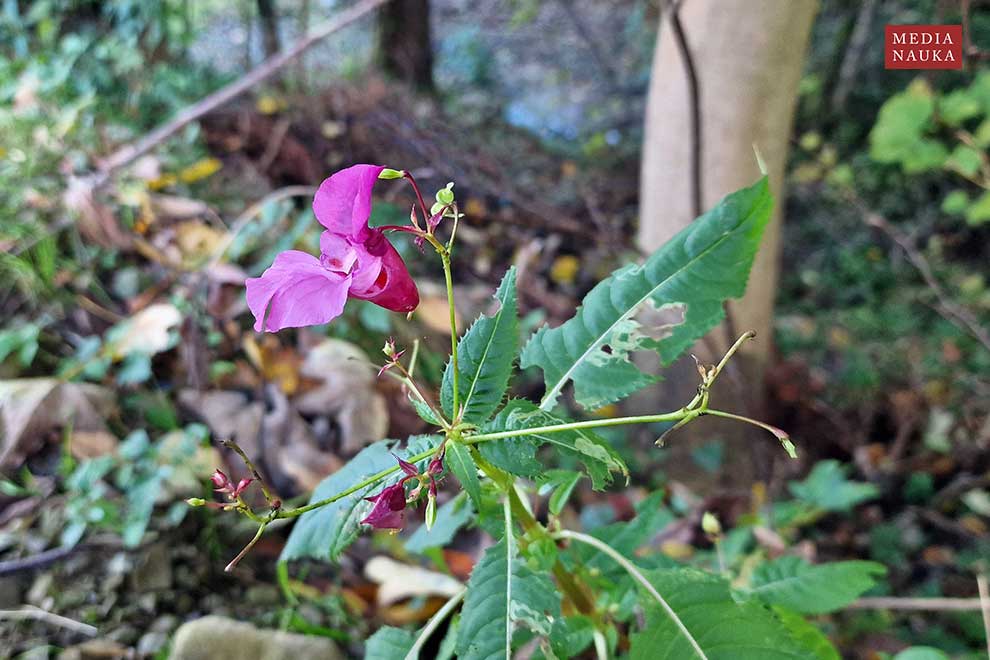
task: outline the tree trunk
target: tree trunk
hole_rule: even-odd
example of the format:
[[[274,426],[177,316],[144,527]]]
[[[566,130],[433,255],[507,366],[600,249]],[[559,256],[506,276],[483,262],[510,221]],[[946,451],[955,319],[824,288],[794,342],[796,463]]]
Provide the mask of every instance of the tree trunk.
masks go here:
[[[263,45],[266,59],[272,57],[280,52],[281,46],[278,28],[278,19],[274,4],[274,0],[257,0],[258,13],[263,35]]]
[[[725,382],[713,396],[713,407],[756,415],[762,414],[763,375],[771,350],[773,304],[778,272],[782,190],[788,143],[806,46],[817,4],[814,0],[685,0],[679,14],[699,83],[701,140],[700,171],[703,209],[708,209],[729,192],[754,183],[760,175],[754,144],[768,168],[777,208],[755,261],[745,297],[729,306],[734,331],[756,330],[759,338],[747,346],[741,360],[736,360],[736,388]],[[641,207],[638,240],[643,250],[652,252],[695,219],[692,197],[692,112],[685,66],[669,18],[664,13],[654,60],[646,118],[641,180]],[[675,409],[693,396],[698,378],[691,360],[674,367],[661,388],[659,409]],[[725,457],[732,465],[732,475],[744,480],[752,475],[752,462],[736,455],[731,440],[748,443],[737,425],[721,436],[730,440]],[[734,339],[716,330],[713,341],[698,347],[694,354],[709,363]],[[671,445],[690,447],[687,437],[699,434],[679,432],[671,436]],[[658,410],[656,391],[647,402],[641,397],[636,405]],[[706,431],[700,423],[694,430]]]
[[[429,0],[399,0],[385,4],[380,10],[379,27],[379,50],[381,65],[386,74],[411,85],[423,91],[432,91],[434,86],[432,73],[433,59],[429,13]]]

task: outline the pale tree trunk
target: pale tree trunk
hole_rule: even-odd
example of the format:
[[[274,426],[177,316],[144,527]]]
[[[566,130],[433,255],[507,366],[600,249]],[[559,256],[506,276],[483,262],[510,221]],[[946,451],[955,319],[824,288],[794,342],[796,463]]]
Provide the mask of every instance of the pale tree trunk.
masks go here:
[[[762,414],[763,373],[771,351],[771,324],[779,264],[782,185],[798,84],[802,72],[810,29],[817,7],[816,0],[684,0],[678,12],[697,73],[700,95],[702,207],[707,210],[726,194],[755,182],[760,175],[754,144],[768,168],[777,210],[755,261],[745,297],[729,306],[734,331],[756,330],[759,339],[748,346],[736,372],[735,387],[724,381],[713,399],[713,406],[754,415]],[[692,191],[692,121],[688,81],[684,64],[669,18],[664,14],[654,59],[646,119],[641,181],[639,245],[650,253],[695,219]],[[637,407],[675,408],[692,396],[698,380],[693,362],[680,364],[668,373],[658,403],[657,392],[636,402]],[[718,435],[729,442],[725,459],[731,463],[732,475],[742,481],[752,476],[751,445],[743,454],[732,447],[752,440],[737,427],[720,427]],[[672,450],[687,450],[698,438],[698,429],[709,440],[713,432],[699,423],[694,432],[678,433],[670,438]],[[727,332],[716,330],[711,340],[694,352],[706,362],[727,345]]]

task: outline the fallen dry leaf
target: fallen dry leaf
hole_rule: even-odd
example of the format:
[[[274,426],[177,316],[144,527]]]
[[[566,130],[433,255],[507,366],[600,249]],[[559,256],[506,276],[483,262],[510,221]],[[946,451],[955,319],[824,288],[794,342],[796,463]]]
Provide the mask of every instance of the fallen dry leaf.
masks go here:
[[[447,575],[397,561],[385,556],[375,556],[368,561],[364,570],[365,577],[379,585],[376,599],[379,607],[413,597],[438,596],[449,598],[458,594],[464,589],[464,585],[456,579]]]
[[[107,431],[87,431],[73,430],[70,440],[70,450],[73,457],[79,460],[92,459],[100,456],[113,454],[116,450],[119,443],[117,437]]]
[[[294,402],[299,411],[308,415],[321,415],[333,417],[340,429],[342,450],[346,454],[353,454],[372,442],[383,439],[388,431],[389,416],[384,397],[376,389],[376,374],[367,357],[359,347],[343,340],[329,339],[320,343],[309,351],[300,368],[301,376],[322,382],[319,386],[298,395]]]
[[[122,357],[132,353],[143,353],[151,355],[170,349],[172,340],[170,331],[178,327],[182,320],[182,314],[175,306],[167,303],[158,303],[149,306],[113,328],[108,335],[111,339],[113,353],[115,357]]]
[[[111,412],[114,406],[113,394],[107,389],[87,383],[68,383],[52,378],[0,380],[0,466],[19,465],[30,452],[52,431],[71,424],[74,431],[106,432],[104,420]]]

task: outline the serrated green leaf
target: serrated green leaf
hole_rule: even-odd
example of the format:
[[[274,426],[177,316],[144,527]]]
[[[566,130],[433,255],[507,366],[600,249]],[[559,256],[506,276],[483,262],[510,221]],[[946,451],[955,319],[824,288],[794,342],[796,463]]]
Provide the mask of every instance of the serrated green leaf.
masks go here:
[[[841,657],[835,647],[826,635],[815,625],[805,619],[800,615],[786,608],[774,607],[773,610],[778,619],[791,634],[797,644],[805,650],[808,655],[809,659],[820,660],[841,660]]]
[[[430,407],[426,405],[423,401],[411,394],[410,394],[408,398],[414,409],[420,418],[430,424],[436,426],[441,426],[441,421],[436,415]]]
[[[470,522],[474,517],[474,511],[466,495],[462,493],[444,504],[438,509],[436,521],[432,528],[428,530],[425,525],[421,525],[411,537],[405,542],[405,549],[410,552],[417,553],[422,553],[431,548],[444,546],[452,539],[459,529]]]
[[[648,603],[646,613],[647,624],[643,630],[631,636],[630,658],[634,660],[683,659],[732,660],[807,660],[808,654],[795,641],[786,627],[764,606],[755,602],[737,603],[732,599],[728,582],[719,577],[693,569],[681,569],[650,571],[644,575],[671,607],[683,624],[690,638],[681,631],[667,612],[649,596],[644,595],[642,602]]]
[[[468,447],[462,444],[454,442],[448,442],[446,449],[445,461],[449,470],[458,480],[463,488],[468,494],[477,509],[481,507],[481,486],[477,471],[478,469],[471,455]]]
[[[851,510],[857,504],[876,497],[879,493],[877,487],[871,484],[852,481],[845,476],[847,468],[835,460],[826,460],[818,462],[804,481],[799,482],[793,481],[789,483],[789,490],[797,498],[822,510],[843,512]]]
[[[633,350],[658,350],[662,364],[668,364],[724,318],[723,301],[742,296],[759,241],[772,212],[772,197],[765,177],[756,184],[732,194],[683,230],[641,264],[621,268],[591,290],[573,318],[556,328],[541,327],[523,348],[521,367],[539,366],[543,371],[547,391],[539,407],[551,411],[566,383],[573,381],[576,402],[591,410],[619,400],[657,379],[636,367],[629,359]],[[662,329],[665,336],[654,340],[634,317],[647,304],[655,308],[686,307],[682,322]]]
[[[332,561],[336,561],[344,550],[354,541],[360,530],[360,522],[371,509],[372,504],[363,499],[387,486],[396,483],[404,474],[398,471],[333,503],[305,513],[297,519],[278,561],[286,561],[307,557]],[[380,441],[366,447],[339,470],[322,481],[314,491],[310,499],[310,503],[329,498],[382,471],[398,465],[392,451],[401,456],[410,456],[441,444],[437,436],[415,436],[410,438],[405,452],[398,452],[393,441]],[[421,471],[425,471],[428,458],[416,464]]]
[[[967,223],[972,226],[978,226],[990,220],[990,191],[986,191],[966,209],[965,215]]]
[[[518,556],[513,547],[511,553],[507,548],[507,539],[503,538],[496,545],[489,547],[472,572],[469,582],[458,633],[457,653],[460,660],[508,660],[511,656],[511,643],[513,631],[517,625],[522,625],[543,636],[549,635],[554,621],[560,618],[560,604],[556,589],[548,576],[532,572]]]
[[[551,514],[558,516],[566,504],[582,475],[580,473],[568,470],[552,470],[547,472],[542,480],[540,492],[544,495],[546,490],[552,492],[548,501],[548,508]]]
[[[886,574],[886,569],[882,564],[866,561],[847,561],[816,565],[812,565],[795,556],[786,556],[760,564],[754,571],[749,592],[753,596],[769,604],[782,606],[803,614],[820,614],[834,611],[844,607],[874,586],[878,578]]]
[[[914,82],[903,92],[890,97],[881,107],[875,124],[870,133],[870,154],[873,159],[882,163],[899,163],[910,157],[930,125],[935,106],[934,99],[931,89],[923,80],[919,79]]]
[[[675,516],[663,505],[664,492],[660,491],[653,493],[635,505],[636,516],[632,520],[612,523],[591,530],[589,534],[603,541],[627,558],[634,559],[636,551],[661,530],[675,520]],[[576,544],[569,547],[569,552],[575,552],[581,559],[581,564],[600,573],[610,573],[614,576],[618,576],[622,569],[615,564],[613,560],[591,547],[581,544]]]
[[[611,482],[614,471],[628,478],[628,469],[622,459],[607,442],[589,429],[575,429],[561,432],[530,434],[520,437],[479,443],[479,449],[484,457],[503,469],[521,476],[534,476],[544,469],[535,458],[536,447],[547,443],[566,455],[572,455],[582,462],[591,478],[594,490],[602,490]],[[563,424],[567,421],[537,407],[529,401],[517,399],[509,402],[485,428],[485,432],[517,430]]]
[[[509,268],[495,294],[495,299],[499,304],[498,310],[491,316],[480,316],[458,343],[458,381],[460,404],[464,412],[463,421],[477,425],[488,420],[501,402],[505,394],[518,348],[518,317],[514,268]],[[441,388],[441,403],[444,411],[450,418],[454,418],[453,403],[453,363],[449,362],[444,372]]]
[[[365,660],[393,660],[404,658],[415,642],[416,636],[413,632],[391,626],[383,626],[368,639],[365,646]]]

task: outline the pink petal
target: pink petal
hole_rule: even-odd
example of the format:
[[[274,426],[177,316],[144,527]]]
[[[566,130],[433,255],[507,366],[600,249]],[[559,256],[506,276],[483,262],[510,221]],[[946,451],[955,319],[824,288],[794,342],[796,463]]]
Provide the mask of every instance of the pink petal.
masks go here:
[[[419,296],[417,288],[407,269],[401,257],[392,245],[386,239],[384,243],[384,251],[381,257],[382,269],[373,287],[365,290],[356,290],[353,286],[350,292],[351,297],[367,300],[392,311],[399,312],[411,312],[419,305]]]
[[[368,233],[367,223],[371,212],[371,195],[373,187],[384,166],[360,164],[339,171],[322,182],[314,198],[313,205],[314,213],[321,224],[334,233],[362,240]]]
[[[266,270],[260,278],[249,278],[246,282],[248,305],[256,320],[254,327],[256,331],[274,332],[287,327],[298,327],[324,324],[341,314],[352,278],[324,269],[316,257],[300,251],[290,250],[279,254],[271,267]]]
[[[322,255],[321,262],[324,266],[332,270],[336,270],[352,275],[351,290],[366,291],[372,288],[378,279],[382,269],[382,259],[369,253],[364,245],[347,237],[325,231],[321,236],[320,243]]]

